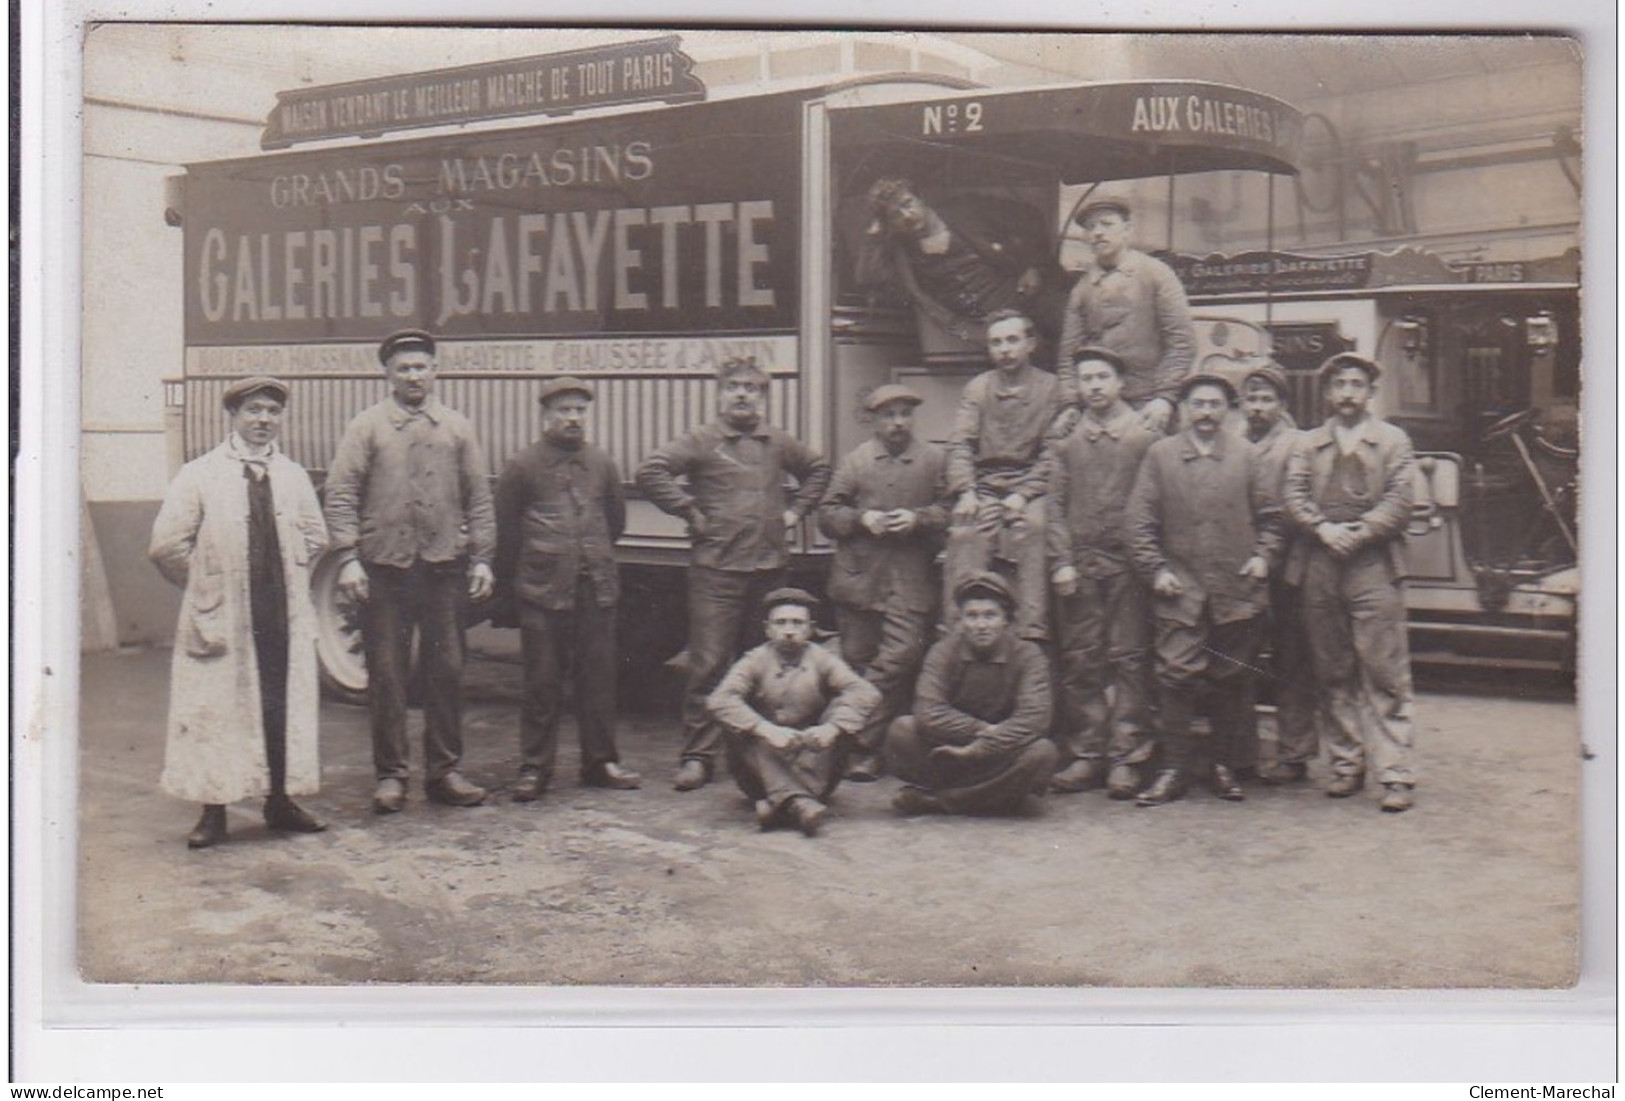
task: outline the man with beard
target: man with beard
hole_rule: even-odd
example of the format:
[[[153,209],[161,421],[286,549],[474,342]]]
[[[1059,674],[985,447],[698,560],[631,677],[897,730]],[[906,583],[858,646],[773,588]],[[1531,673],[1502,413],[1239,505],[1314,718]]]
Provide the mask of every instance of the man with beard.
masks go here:
[[[1288,524],[1281,564],[1271,571],[1267,627],[1271,661],[1268,669],[1275,705],[1277,741],[1273,760],[1260,763],[1259,776],[1264,783],[1273,785],[1305,780],[1309,764],[1318,754],[1318,696],[1305,631],[1299,586],[1286,582],[1285,563],[1290,561],[1294,536]],[[1290,392],[1286,375],[1276,363],[1268,362],[1248,372],[1241,385],[1247,437],[1257,447],[1267,489],[1279,501],[1284,501],[1287,461],[1301,435],[1286,405]],[[1257,758],[1256,712],[1252,732],[1237,755],[1242,766]]]
[[[1048,637],[1044,534],[1050,462],[1045,440],[1063,406],[1057,377],[1035,367],[1030,359],[1037,343],[1031,319],[1017,311],[1000,311],[987,318],[987,348],[994,369],[979,374],[966,385],[954,421],[948,450],[947,485],[955,501],[951,515],[946,556],[946,585],[951,593],[969,575],[1001,565],[1014,574],[1017,602],[1014,630],[1024,639],[1042,641]]]
[[[569,376],[546,380],[540,388],[543,438],[512,459],[499,479],[495,501],[498,534],[496,567],[504,624],[520,626],[524,675],[520,733],[520,777],[511,795],[517,802],[535,801],[547,788],[553,775],[565,690],[565,667],[572,666],[583,783],[622,790],[639,787],[639,775],[620,766],[613,731],[617,659],[615,636],[619,583],[613,548],[625,525],[625,505],[619,472],[609,455],[586,441],[586,420],[594,394],[588,382]]]
[[[493,590],[494,517],[485,455],[468,420],[433,397],[436,370],[434,337],[420,330],[404,330],[386,337],[378,351],[392,395],[357,415],[343,435],[325,484],[325,512],[334,548],[349,557],[338,576],[339,593],[362,608],[362,626],[368,671],[376,786],[372,808],[380,815],[401,811],[408,777],[407,692],[413,631],[419,632],[423,682],[426,793],[432,801],[458,806],[477,806],[488,794],[460,774],[465,602],[486,600]]]
[[[1278,556],[1281,543],[1279,507],[1268,491],[1253,445],[1222,426],[1238,395],[1228,381],[1217,375],[1194,375],[1180,386],[1184,430],[1150,445],[1127,506],[1129,531],[1135,564],[1152,589],[1161,759],[1156,779],[1136,799],[1140,806],[1159,806],[1184,796],[1192,748],[1191,724],[1200,696],[1206,694],[1211,728],[1211,787],[1220,798],[1237,802],[1245,796],[1233,772],[1235,739],[1246,730],[1252,699],[1247,683],[1256,664],[1270,565]]]
[[[1072,370],[1079,346],[1098,345],[1115,352],[1126,364],[1123,399],[1140,412],[1146,428],[1161,435],[1171,422],[1179,387],[1195,360],[1195,336],[1186,293],[1176,274],[1166,264],[1130,246],[1133,208],[1126,197],[1102,192],[1088,199],[1075,217],[1086,231],[1094,259],[1074,284],[1064,310],[1058,358],[1064,394],[1069,406],[1077,402],[1076,378]]]
[[[1015,600],[1009,585],[997,574],[983,572],[964,579],[953,592],[959,613],[958,625],[928,652],[918,683],[914,714],[893,720],[887,735],[887,756],[894,773],[907,784],[894,797],[893,806],[900,814],[1005,814],[1019,811],[1029,796],[1044,794],[1056,764],[1057,750],[1047,736],[1052,713],[1048,661],[1040,647],[1017,637],[1010,627]]]
[[[1414,498],[1414,454],[1406,432],[1375,417],[1369,408],[1382,369],[1374,362],[1349,352],[1331,357],[1319,370],[1320,390],[1332,414],[1324,424],[1304,432],[1287,462],[1286,508],[1303,535],[1294,546],[1286,578],[1300,585],[1314,670],[1326,700],[1328,741],[1333,774],[1326,794],[1348,798],[1364,787],[1368,753],[1384,789],[1381,810],[1400,813],[1412,807],[1414,779],[1409,760],[1413,737],[1413,700],[1403,587],[1406,570],[1404,540]]]
[[[1125,528],[1125,509],[1142,459],[1156,437],[1122,399],[1124,361],[1108,349],[1086,346],[1077,351],[1074,369],[1084,407],[1080,422],[1065,439],[1055,444],[1048,500],[1047,538],[1059,642],[1059,731],[1056,739],[1065,765],[1050,784],[1056,792],[1085,791],[1105,783],[1113,799],[1131,799],[1142,787],[1141,769],[1150,761],[1155,744],[1151,720],[1152,685],[1149,601],[1144,582],[1134,571]]]
[[[827,801],[840,780],[847,739],[854,737],[880,703],[880,692],[837,657],[811,641],[816,600],[802,589],[786,588],[769,593],[765,599],[767,642],[740,657],[710,696],[706,704],[724,731],[730,770],[738,786],[754,802],[757,824],[765,831],[788,821],[812,837],[828,817]]]
[[[914,410],[924,399],[909,386],[890,384],[876,388],[865,403],[874,421],[874,439],[859,445],[843,459],[819,510],[819,527],[837,543],[827,591],[835,606],[842,656],[879,690],[883,702],[858,736],[845,778],[857,781],[876,780],[882,769],[882,744],[887,723],[908,707],[912,683],[929,640],[929,626],[938,601],[932,563],[948,518],[945,452],[933,443],[914,439]]]
[[[683,709],[685,741],[674,786],[680,791],[693,791],[711,780],[721,735],[706,709],[707,698],[742,648],[745,627],[766,593],[782,585],[788,564],[787,533],[818,505],[832,474],[824,457],[778,427],[764,423],[769,375],[752,357],[734,357],[718,366],[720,418],[683,434],[649,456],[637,471],[636,481],[648,501],[688,523],[693,548],[688,583],[688,680]],[[794,497],[786,499],[786,474],[798,482]]]

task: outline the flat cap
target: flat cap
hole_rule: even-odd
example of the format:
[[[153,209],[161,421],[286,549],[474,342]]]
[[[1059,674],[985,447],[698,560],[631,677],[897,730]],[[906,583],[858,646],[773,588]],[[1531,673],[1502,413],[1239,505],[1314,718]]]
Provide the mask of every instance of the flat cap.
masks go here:
[[[962,605],[972,599],[995,599],[1004,605],[1007,610],[1013,610],[1015,605],[1014,594],[1008,582],[997,573],[990,571],[980,571],[970,575],[956,585],[953,592],[953,598],[956,605]]]
[[[1216,385],[1224,391],[1228,403],[1233,406],[1239,402],[1239,395],[1234,385],[1224,376],[1210,372],[1198,372],[1187,377],[1180,384],[1178,390],[1178,398],[1183,401],[1192,390],[1201,385]]]
[[[228,409],[234,408],[252,394],[263,391],[273,393],[279,402],[285,405],[288,399],[289,387],[285,382],[270,376],[254,376],[235,381],[226,388],[222,395],[222,405]]]
[[[1262,380],[1276,390],[1283,398],[1290,397],[1290,387],[1286,374],[1279,365],[1272,361],[1265,361],[1247,371],[1242,380],[1243,389],[1255,379]]]
[[[866,409],[872,412],[878,411],[886,405],[895,402],[906,402],[912,405],[922,404],[924,399],[917,391],[907,385],[892,383],[877,387],[868,397],[865,402]]]
[[[1075,216],[1074,221],[1081,225],[1092,212],[1103,209],[1115,210],[1126,218],[1132,216],[1133,211],[1132,202],[1126,194],[1113,190],[1098,189],[1088,197]]]
[[[1375,382],[1382,375],[1382,369],[1375,361],[1351,352],[1344,352],[1330,357],[1317,369],[1318,381],[1323,385],[1333,375],[1342,369],[1351,367],[1360,369],[1365,373],[1370,381]]]
[[[1112,350],[1100,345],[1086,345],[1077,349],[1072,356],[1072,362],[1074,366],[1086,360],[1099,360],[1112,364],[1120,377],[1126,375],[1128,368],[1126,363],[1120,355]]]
[[[578,393],[592,401],[596,395],[588,382],[575,376],[561,376],[546,379],[542,384],[538,392],[538,402],[544,405],[554,397],[567,393]]]
[[[783,587],[770,591],[764,598],[762,604],[764,613],[771,612],[774,608],[784,605],[798,605],[806,608],[810,611],[816,609],[819,604],[818,599],[803,589],[792,587]]]
[[[380,362],[387,365],[390,359],[394,354],[405,351],[422,351],[431,355],[435,353],[436,344],[434,336],[427,331],[409,328],[396,331],[383,339],[378,348],[378,357]]]

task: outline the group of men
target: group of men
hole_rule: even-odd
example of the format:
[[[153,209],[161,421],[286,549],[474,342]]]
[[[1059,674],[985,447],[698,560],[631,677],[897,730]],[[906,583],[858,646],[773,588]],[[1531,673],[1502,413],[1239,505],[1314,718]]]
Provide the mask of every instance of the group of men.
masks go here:
[[[1369,753],[1390,812],[1411,806],[1409,671],[1400,585],[1413,479],[1409,439],[1368,410],[1380,368],[1357,355],[1334,356],[1320,372],[1329,421],[1300,434],[1285,412],[1286,378],[1270,363],[1247,375],[1242,396],[1222,377],[1190,373],[1189,312],[1165,294],[1160,263],[1126,247],[1127,206],[1108,199],[1081,213],[1098,258],[1069,299],[1058,373],[1039,368],[1033,319],[1011,308],[982,319],[991,367],[966,385],[946,448],[915,437],[912,418],[923,398],[905,385],[880,385],[864,401],[875,433],[837,466],[766,419],[769,374],[752,359],[728,359],[718,370],[718,417],[657,448],[634,472],[643,497],[688,525],[688,668],[676,789],[691,792],[710,782],[722,757],[764,829],[787,825],[817,833],[836,784],[892,774],[905,782],[892,803],[903,814],[1014,812],[1032,795],[1099,788],[1149,807],[1179,799],[1200,771],[1222,799],[1240,800],[1249,769],[1274,784],[1304,780],[1324,728],[1333,768],[1328,794],[1347,797],[1363,787]],[[398,813],[408,798],[407,683],[414,630],[423,669],[425,795],[437,802],[472,807],[489,794],[460,773],[464,606],[489,600],[494,622],[521,628],[524,680],[516,801],[537,800],[552,783],[564,700],[574,699],[585,784],[632,790],[641,777],[620,763],[614,739],[619,585],[614,546],[626,523],[622,478],[610,456],[585,438],[592,384],[554,376],[540,384],[542,438],[510,460],[491,492],[483,451],[467,419],[435,398],[435,337],[405,329],[378,348],[391,393],[350,423],[328,474],[323,512],[330,544],[343,559],[337,586],[359,609],[368,666],[377,813]],[[788,583],[788,532],[811,516],[836,545],[828,586],[840,651],[813,642],[821,601]],[[1280,752],[1259,768],[1254,716],[1261,644],[1270,630]],[[231,392],[286,402],[287,386],[268,379],[239,382]],[[1192,727],[1203,710],[1209,721],[1207,762],[1198,769]],[[1228,428],[1232,408],[1246,404],[1247,436]]]

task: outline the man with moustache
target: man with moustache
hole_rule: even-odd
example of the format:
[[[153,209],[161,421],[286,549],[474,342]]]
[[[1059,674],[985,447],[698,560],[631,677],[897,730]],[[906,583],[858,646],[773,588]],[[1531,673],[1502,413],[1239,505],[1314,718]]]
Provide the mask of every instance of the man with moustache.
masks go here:
[[[957,626],[928,652],[919,680],[913,714],[892,721],[887,735],[887,756],[895,774],[907,783],[895,795],[892,807],[901,814],[1006,814],[1018,812],[1029,797],[1046,792],[1058,755],[1047,735],[1052,713],[1048,660],[1038,645],[1018,638],[1010,627],[1015,598],[1010,586],[997,574],[985,571],[962,580],[953,593],[959,614]]]
[[[1328,744],[1333,774],[1326,794],[1346,798],[1364,788],[1368,759],[1384,789],[1379,807],[1386,812],[1403,812],[1413,805],[1414,776],[1409,762],[1413,738],[1413,700],[1403,588],[1406,567],[1404,539],[1414,500],[1414,455],[1406,432],[1377,418],[1369,408],[1382,370],[1375,362],[1349,352],[1329,358],[1319,371],[1320,388],[1331,414],[1325,423],[1303,433],[1288,461],[1285,506],[1301,533],[1288,564],[1287,580],[1300,585],[1313,666],[1326,702]]]
[[[1078,348],[1087,345],[1102,346],[1116,353],[1125,363],[1123,400],[1139,411],[1146,428],[1161,435],[1172,421],[1178,388],[1194,363],[1195,337],[1187,296],[1177,276],[1168,265],[1132,247],[1132,207],[1126,196],[1102,191],[1088,199],[1075,217],[1086,232],[1094,258],[1073,286],[1065,306],[1058,360],[1065,398],[1069,406],[1077,403],[1076,378],[1072,371]]]
[[[524,675],[520,733],[520,777],[511,794],[516,802],[533,802],[547,789],[553,773],[565,693],[565,668],[572,666],[582,782],[592,786],[626,790],[639,787],[640,776],[620,764],[613,733],[617,656],[615,637],[619,582],[613,547],[625,527],[625,505],[620,475],[611,456],[586,441],[586,420],[594,395],[589,383],[567,375],[544,381],[537,396],[542,408],[542,438],[511,460],[498,481],[495,503],[498,536],[496,565],[503,624],[520,627]]]
[[[1128,504],[1128,523],[1134,563],[1152,590],[1160,732],[1160,765],[1153,783],[1136,797],[1139,806],[1158,806],[1184,797],[1192,747],[1191,723],[1201,695],[1206,695],[1211,726],[1211,787],[1220,798],[1237,802],[1245,797],[1234,773],[1234,743],[1247,728],[1252,699],[1247,683],[1255,666],[1268,594],[1267,578],[1281,547],[1280,513],[1251,444],[1222,426],[1238,395],[1221,376],[1200,374],[1186,379],[1179,391],[1184,429],[1149,446]]]
[[[1050,786],[1056,792],[1078,792],[1105,785],[1112,799],[1132,799],[1144,784],[1140,772],[1150,761],[1155,745],[1151,716],[1153,689],[1150,655],[1150,610],[1144,581],[1135,573],[1126,530],[1125,511],[1143,456],[1157,438],[1122,399],[1126,363],[1111,350],[1087,345],[1077,350],[1073,369],[1083,404],[1083,416],[1070,434],[1055,444],[1048,505],[1047,538],[1059,644],[1059,728],[1056,738],[1064,764]]]
[[[994,369],[979,374],[966,385],[955,417],[948,449],[947,484],[953,501],[946,556],[946,584],[950,593],[972,574],[1001,566],[1013,574],[1017,601],[1014,629],[1021,638],[1040,642],[1048,638],[1048,607],[1044,566],[1046,505],[1050,462],[1045,440],[1063,406],[1058,378],[1034,366],[1031,357],[1037,343],[1032,321],[1020,312],[1005,309],[987,319],[987,348]]]
[[[325,484],[325,512],[334,547],[349,556],[337,579],[341,595],[360,606],[369,681],[374,763],[377,777],[372,809],[384,815],[403,809],[408,775],[407,688],[413,631],[419,632],[424,685],[426,795],[433,801],[456,806],[477,806],[488,794],[458,772],[462,749],[462,676],[465,657],[463,611],[466,602],[487,600],[493,589],[494,516],[485,455],[468,420],[433,397],[436,370],[434,337],[423,330],[406,329],[387,336],[378,349],[392,395],[357,415],[342,437]]]
[[[1266,784],[1276,785],[1306,780],[1309,764],[1318,754],[1318,693],[1310,658],[1299,587],[1286,581],[1285,566],[1291,559],[1295,535],[1288,523],[1284,532],[1285,550],[1270,577],[1270,602],[1266,620],[1270,654],[1269,676],[1275,703],[1277,740],[1274,759],[1259,764],[1259,778]],[[1301,435],[1287,407],[1290,392],[1286,375],[1278,365],[1269,360],[1248,372],[1242,381],[1242,407],[1246,420],[1246,435],[1258,451],[1268,490],[1283,503],[1288,459]],[[1243,765],[1257,756],[1256,720],[1251,734],[1238,754]]]
[[[880,704],[880,693],[839,658],[811,642],[816,599],[801,589],[787,588],[771,591],[765,599],[767,642],[750,651],[736,662],[707,700],[708,707],[724,731],[730,770],[738,786],[754,802],[757,825],[765,831],[788,821],[809,837],[815,835],[828,816],[827,801],[839,782],[847,746]]]
[[[744,630],[766,593],[782,586],[788,564],[787,533],[818,505],[832,473],[823,456],[764,419],[769,375],[752,357],[733,357],[719,365],[719,418],[684,434],[652,453],[639,468],[635,479],[646,498],[664,511],[687,521],[693,548],[688,583],[688,680],[683,709],[685,741],[674,785],[680,792],[701,788],[712,776],[721,736],[705,702],[743,646]],[[786,474],[798,483],[793,497],[786,497]]]
[[[841,461],[818,512],[820,529],[837,543],[827,591],[835,606],[842,656],[879,691],[883,702],[857,736],[845,778],[856,781],[876,780],[883,769],[882,746],[887,723],[909,706],[913,680],[929,640],[929,626],[938,601],[932,564],[948,517],[945,452],[933,443],[914,439],[914,411],[924,398],[909,386],[888,383],[873,390],[865,403],[874,423],[874,438],[858,446]]]

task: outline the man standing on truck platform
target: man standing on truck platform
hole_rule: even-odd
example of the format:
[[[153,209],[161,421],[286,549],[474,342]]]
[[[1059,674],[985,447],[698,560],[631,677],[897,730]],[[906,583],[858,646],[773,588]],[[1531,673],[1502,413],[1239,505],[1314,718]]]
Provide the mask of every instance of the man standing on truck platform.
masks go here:
[[[685,433],[651,454],[638,469],[635,480],[646,498],[664,511],[688,522],[692,548],[688,582],[688,676],[683,709],[685,743],[674,785],[680,791],[693,791],[711,780],[720,743],[720,731],[705,703],[739,652],[765,594],[783,585],[788,565],[787,532],[814,510],[829,483],[832,468],[821,455],[780,428],[764,422],[769,374],[753,357],[732,357],[719,365],[719,418]],[[796,492],[786,499],[785,475],[796,478]]]
[[[392,395],[358,414],[345,431],[326,481],[325,513],[334,548],[347,557],[337,580],[341,595],[360,606],[368,672],[374,761],[377,779],[372,809],[381,814],[399,812],[404,806],[408,776],[407,693],[414,628],[419,633],[423,681],[425,792],[432,801],[458,806],[477,806],[488,794],[457,771],[462,754],[462,678],[465,656],[462,614],[466,602],[487,600],[493,589],[494,515],[485,454],[468,420],[433,397],[436,369],[434,336],[409,328],[386,336],[378,350]]]
[[[565,694],[565,666],[573,666],[574,702],[581,753],[580,777],[589,786],[626,790],[638,788],[641,777],[620,765],[614,737],[617,662],[616,633],[619,581],[613,546],[625,528],[625,503],[620,475],[612,458],[586,440],[586,420],[594,395],[589,383],[565,375],[544,381],[537,396],[542,408],[542,439],[512,458],[498,481],[495,502],[498,537],[496,571],[501,599],[493,623],[520,627],[524,672],[520,730],[520,777],[511,795],[516,802],[537,800],[552,779]]]
[[[1180,390],[1183,430],[1149,446],[1127,507],[1130,544],[1137,569],[1152,591],[1161,757],[1155,779],[1136,799],[1139,806],[1160,806],[1185,795],[1192,750],[1191,724],[1202,694],[1208,698],[1211,787],[1221,799],[1239,802],[1245,795],[1234,773],[1233,743],[1246,729],[1253,696],[1246,682],[1253,676],[1268,596],[1267,579],[1281,545],[1281,513],[1266,485],[1253,445],[1223,425],[1238,396],[1222,376],[1197,374],[1186,379]]]
[[[1139,411],[1147,428],[1160,435],[1171,425],[1180,384],[1191,370],[1195,355],[1195,335],[1186,293],[1176,274],[1165,263],[1130,246],[1133,208],[1125,195],[1103,191],[1089,198],[1075,216],[1087,235],[1094,258],[1072,287],[1064,310],[1058,362],[1066,402],[1075,406],[1079,399],[1073,366],[1079,346],[1100,345],[1118,354],[1127,363],[1123,399]]]
[[[819,527],[837,543],[827,591],[834,604],[843,658],[881,692],[882,704],[858,734],[845,778],[857,781],[876,780],[883,769],[882,752],[886,725],[910,705],[914,679],[930,639],[929,630],[938,599],[933,562],[949,517],[945,452],[932,442],[915,440],[912,418],[923,397],[909,386],[888,383],[873,390],[865,404],[874,422],[874,438],[859,445],[842,460],[819,510]]]
[[[948,450],[947,483],[954,500],[946,556],[946,585],[950,594],[969,575],[1000,566],[1013,573],[1017,605],[1013,624],[1019,637],[1042,642],[1049,636],[1044,531],[1050,459],[1045,440],[1063,406],[1058,378],[1034,366],[1031,357],[1037,341],[1031,319],[1016,310],[1002,310],[987,318],[987,348],[994,369],[979,374],[966,385],[955,417]]]
[[[1403,584],[1407,572],[1404,541],[1415,495],[1415,461],[1410,439],[1402,429],[1378,419],[1369,408],[1382,369],[1375,362],[1349,352],[1330,357],[1319,372],[1320,390],[1331,414],[1325,423],[1305,432],[1288,459],[1285,507],[1303,535],[1294,546],[1287,579],[1300,584],[1314,670],[1326,699],[1328,744],[1333,774],[1326,794],[1346,798],[1364,787],[1368,754],[1384,790],[1380,805],[1385,812],[1403,812],[1413,805],[1414,778],[1410,765],[1413,701]]]

